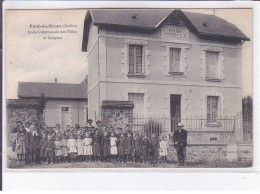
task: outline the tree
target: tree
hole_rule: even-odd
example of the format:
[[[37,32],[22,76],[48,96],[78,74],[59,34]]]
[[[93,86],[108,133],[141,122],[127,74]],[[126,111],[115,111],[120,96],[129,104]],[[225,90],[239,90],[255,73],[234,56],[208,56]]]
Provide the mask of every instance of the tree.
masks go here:
[[[86,75],[84,79],[81,83],[82,84],[86,84],[87,86],[88,82],[88,75]]]
[[[45,94],[43,93],[41,93],[41,95],[38,99],[38,107],[39,115],[38,117],[41,123],[43,120],[43,113],[46,108],[47,100],[45,97]]]
[[[247,96],[243,98],[242,101],[242,111],[243,115],[252,115],[253,113],[253,100],[251,96]]]

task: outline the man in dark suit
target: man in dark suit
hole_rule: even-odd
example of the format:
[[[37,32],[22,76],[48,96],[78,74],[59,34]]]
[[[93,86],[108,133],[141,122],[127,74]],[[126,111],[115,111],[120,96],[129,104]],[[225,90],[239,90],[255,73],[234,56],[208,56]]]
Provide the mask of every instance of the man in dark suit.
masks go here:
[[[176,148],[177,154],[178,159],[179,163],[180,166],[184,166],[185,158],[185,151],[187,143],[187,131],[182,128],[184,128],[184,124],[182,123],[178,123],[177,128],[177,129],[174,133],[173,137],[174,147]]]

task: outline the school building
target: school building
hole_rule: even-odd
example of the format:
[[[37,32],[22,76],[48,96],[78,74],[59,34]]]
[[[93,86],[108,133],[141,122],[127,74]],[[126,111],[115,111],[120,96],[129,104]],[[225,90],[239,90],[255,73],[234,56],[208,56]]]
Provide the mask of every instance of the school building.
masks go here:
[[[159,115],[169,118],[186,118],[198,115],[206,118],[207,125],[217,125],[217,118],[234,115],[242,111],[242,84],[241,61],[241,51],[243,42],[249,40],[236,26],[214,15],[186,12],[179,10],[89,10],[86,15],[84,29],[82,49],[86,54],[88,62],[88,83],[89,117],[95,120],[100,119],[102,103],[106,101],[132,101],[134,105],[134,115],[148,117]]]
[[[28,82],[18,82],[18,96],[19,100],[29,100],[38,99],[43,94],[47,101],[45,109],[43,113],[43,119],[48,126],[53,127],[57,124],[60,124],[63,130],[68,125],[75,126],[76,123],[83,127],[86,125],[88,117],[88,109],[87,84],[78,84],[56,83],[58,82],[52,83]]]

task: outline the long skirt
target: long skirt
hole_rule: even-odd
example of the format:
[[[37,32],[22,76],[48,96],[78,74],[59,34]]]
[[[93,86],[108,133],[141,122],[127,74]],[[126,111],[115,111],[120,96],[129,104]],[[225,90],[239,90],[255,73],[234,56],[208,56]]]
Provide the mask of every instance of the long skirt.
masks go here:
[[[46,157],[54,157],[55,155],[55,154],[54,150],[47,150],[46,155]]]
[[[81,146],[77,148],[77,152],[78,156],[79,156],[84,154],[83,147],[82,148]]]
[[[40,156],[41,158],[46,157],[47,153],[46,154],[46,149],[43,147],[41,147],[40,150]]]
[[[61,148],[59,149],[55,149],[55,156],[62,156],[62,149]]]
[[[25,141],[20,141],[19,143],[21,144],[17,145],[16,144],[15,152],[18,154],[27,154],[27,151]]]
[[[68,148],[66,147],[62,147],[62,155],[64,156],[68,156]]]
[[[142,149],[142,156],[144,157],[148,157],[149,155],[149,148],[147,146],[143,146]]]
[[[117,155],[118,153],[118,151],[117,146],[113,146],[110,148],[111,154],[112,155]]]
[[[141,156],[141,150],[139,149],[133,149],[132,152],[132,156],[138,158],[142,157]]]
[[[110,156],[110,146],[104,146],[103,149],[103,156],[106,157]]]
[[[93,148],[93,155],[96,156],[101,156],[101,145],[97,143],[94,143]]]
[[[121,156],[125,155],[125,147],[123,146],[119,146],[118,149],[118,155]]]
[[[92,145],[88,145],[83,147],[84,153],[84,155],[89,156],[93,155]]]

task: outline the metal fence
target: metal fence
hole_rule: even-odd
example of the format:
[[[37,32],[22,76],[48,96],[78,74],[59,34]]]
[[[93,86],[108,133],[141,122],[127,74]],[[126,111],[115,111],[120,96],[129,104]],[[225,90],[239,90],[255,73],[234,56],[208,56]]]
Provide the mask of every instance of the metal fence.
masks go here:
[[[181,122],[185,125],[185,129],[188,131],[205,131],[222,132],[220,131],[227,132],[239,131],[243,132],[243,140],[252,140],[252,127],[253,129],[252,120],[252,115],[244,115],[240,114],[235,116],[226,116],[218,117],[213,123],[207,118],[203,116],[198,115],[194,115],[183,117],[172,117],[170,118],[162,116],[156,116],[146,117],[135,115],[133,119],[133,130],[137,132],[144,132],[150,136],[153,132],[159,135],[164,134],[169,134],[174,132],[178,123]]]

